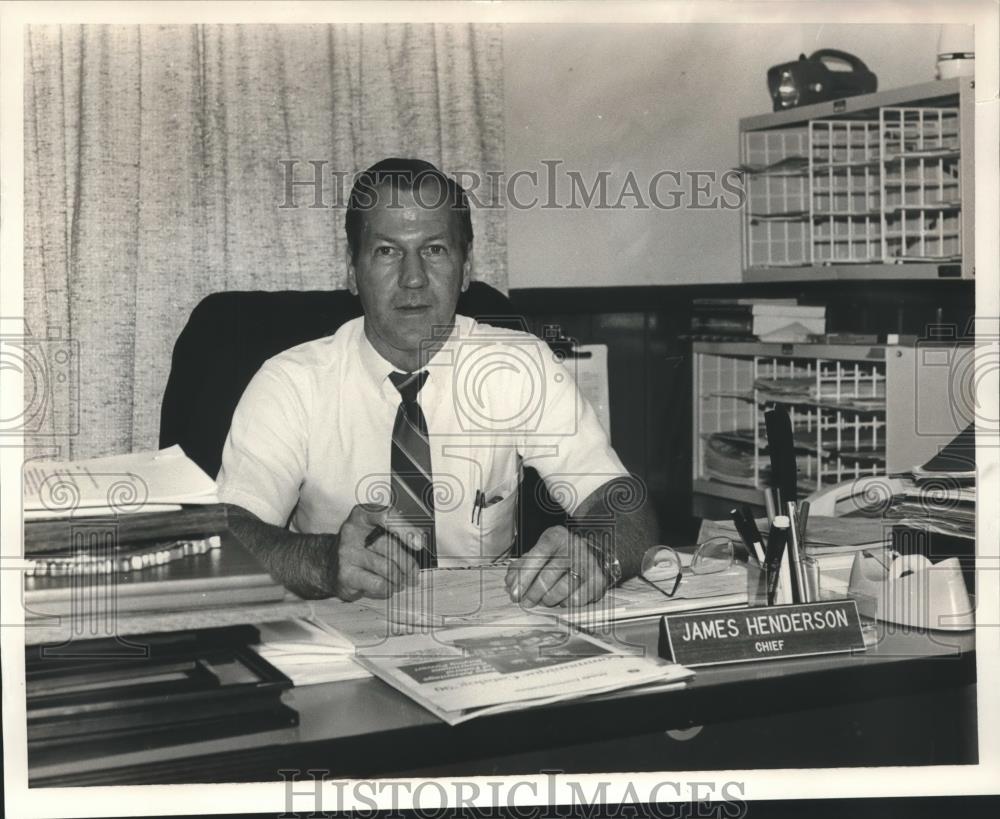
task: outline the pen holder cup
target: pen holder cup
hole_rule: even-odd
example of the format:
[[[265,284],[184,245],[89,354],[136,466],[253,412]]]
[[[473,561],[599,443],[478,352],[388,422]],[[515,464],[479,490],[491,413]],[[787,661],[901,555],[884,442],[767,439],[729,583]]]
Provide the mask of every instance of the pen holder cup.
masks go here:
[[[819,563],[814,557],[803,554],[800,559],[802,570],[802,576],[805,583],[805,593],[803,597],[803,601],[814,602],[819,602],[824,600],[821,585]]]
[[[767,594],[767,582],[768,574],[766,568],[752,563],[747,566],[746,578],[747,576],[747,605],[751,608],[756,608],[768,605]]]
[[[799,602],[820,602],[824,600],[841,598],[844,596],[825,594],[821,586],[821,575],[818,561],[810,556],[804,555],[800,558],[802,573],[802,578],[805,585]],[[748,605],[754,607],[767,606],[770,575],[766,567],[752,563],[747,566],[747,589]],[[795,603],[790,591],[791,578],[786,578],[783,583],[780,577],[775,585],[773,605],[783,605]]]
[[[765,567],[750,562],[747,567],[747,605],[752,608],[768,606],[769,573]],[[792,599],[785,599],[779,582],[775,591],[773,605],[792,603]]]

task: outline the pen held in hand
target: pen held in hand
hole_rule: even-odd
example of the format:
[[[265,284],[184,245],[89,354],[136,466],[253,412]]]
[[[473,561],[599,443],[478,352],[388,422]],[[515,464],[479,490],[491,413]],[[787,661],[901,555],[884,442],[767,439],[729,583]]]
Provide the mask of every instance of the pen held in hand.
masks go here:
[[[424,550],[422,546],[412,545],[408,543],[402,538],[382,525],[376,525],[366,536],[364,542],[364,548],[370,548],[380,537],[385,536],[394,541],[410,553],[415,554]]]
[[[515,543],[512,543],[509,547],[490,560],[490,564],[499,564],[510,557],[514,551]]]
[[[366,549],[373,545],[382,535],[387,534],[387,531],[384,527],[377,525],[366,535],[364,542],[364,546]]]

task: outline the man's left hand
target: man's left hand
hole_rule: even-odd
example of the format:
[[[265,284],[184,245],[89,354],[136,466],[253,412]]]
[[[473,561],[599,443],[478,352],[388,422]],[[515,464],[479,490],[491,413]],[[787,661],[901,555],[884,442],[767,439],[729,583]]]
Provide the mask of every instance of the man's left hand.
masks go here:
[[[600,599],[607,590],[607,580],[596,556],[583,539],[570,532],[566,527],[556,526],[545,530],[534,547],[520,558],[512,562],[506,574],[505,583],[512,600],[527,609],[539,603],[547,606],[567,605],[580,606]]]

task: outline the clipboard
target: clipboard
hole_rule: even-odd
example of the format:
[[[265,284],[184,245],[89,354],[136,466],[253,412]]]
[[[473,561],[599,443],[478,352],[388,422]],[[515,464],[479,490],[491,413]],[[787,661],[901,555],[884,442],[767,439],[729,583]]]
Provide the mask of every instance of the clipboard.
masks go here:
[[[608,365],[608,346],[604,344],[577,345],[574,340],[563,336],[551,338],[547,336],[546,340],[553,352],[563,357],[576,380],[578,389],[593,409],[610,440],[611,434]]]

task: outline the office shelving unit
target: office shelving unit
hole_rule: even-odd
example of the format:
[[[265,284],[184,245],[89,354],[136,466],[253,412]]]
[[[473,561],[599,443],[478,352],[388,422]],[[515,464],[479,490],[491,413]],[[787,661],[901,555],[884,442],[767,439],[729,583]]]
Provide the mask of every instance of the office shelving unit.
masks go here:
[[[741,167],[745,175],[747,198],[743,221],[743,268],[745,280],[801,280],[843,278],[956,278],[973,276],[973,79],[958,78],[813,105],[741,120]]]
[[[953,418],[947,400],[941,400],[949,388],[953,362],[959,349],[956,345],[902,347],[881,345],[789,344],[697,341],[693,343],[693,485],[695,514],[719,514],[721,507],[737,502],[761,506],[761,489],[769,484],[764,413],[770,406],[781,405],[788,411],[792,422],[802,495],[852,478],[906,471],[934,454],[963,425],[961,419]],[[921,402],[922,419],[913,416],[918,396],[934,400]],[[928,348],[939,355],[927,355]]]

